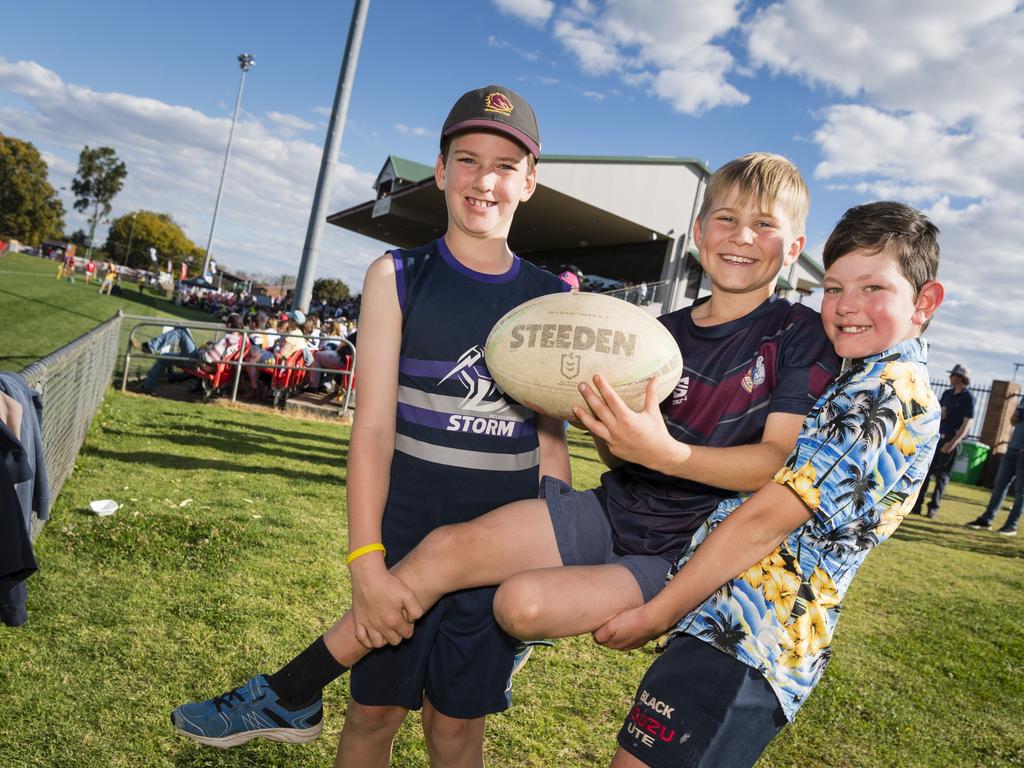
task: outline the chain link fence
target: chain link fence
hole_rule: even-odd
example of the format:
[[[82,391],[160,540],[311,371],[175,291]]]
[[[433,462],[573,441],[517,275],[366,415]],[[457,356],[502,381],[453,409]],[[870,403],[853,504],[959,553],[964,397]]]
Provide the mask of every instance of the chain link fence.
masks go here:
[[[93,418],[111,381],[118,354],[123,314],[119,313],[115,316],[51,354],[34,362],[20,372],[29,386],[41,394],[43,404],[42,435],[51,501],[56,499],[64,483],[71,473]],[[33,513],[31,535],[34,540],[43,525]]]

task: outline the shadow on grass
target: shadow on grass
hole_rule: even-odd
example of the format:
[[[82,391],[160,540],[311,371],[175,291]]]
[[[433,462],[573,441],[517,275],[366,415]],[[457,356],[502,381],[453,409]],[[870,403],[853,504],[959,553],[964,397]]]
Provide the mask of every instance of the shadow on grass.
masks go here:
[[[237,461],[228,461],[151,451],[135,451],[123,452],[110,450],[83,448],[82,455],[107,461],[122,462],[127,465],[139,465],[178,470],[220,471],[250,474],[260,478],[269,475],[276,475],[291,481],[305,480],[311,482],[324,482],[324,471],[305,472],[286,467],[269,464],[252,465],[244,455]],[[320,457],[305,455],[301,459],[313,464],[330,466],[334,470],[334,462],[347,460],[347,453],[343,452],[338,456]],[[282,456],[281,451],[262,451],[275,457]],[[340,467],[337,468],[340,477]]]
[[[189,428],[188,433],[159,431],[146,429],[145,435],[149,439],[166,441],[170,447],[187,440],[190,449],[202,447],[224,454],[240,456],[248,458],[262,454],[268,457],[310,462],[316,464],[333,463],[347,458],[347,440],[335,443],[339,450],[326,453],[323,449],[310,449],[304,446],[286,448],[277,443],[271,442],[255,434],[228,429],[204,430],[200,428]],[[137,436],[134,432],[106,428],[105,434],[120,437],[131,438]],[[199,431],[206,431],[203,435],[195,434]]]
[[[219,435],[227,431],[235,432],[248,440],[254,438],[258,439],[262,438],[264,443],[271,437],[320,442],[347,447],[349,440],[340,436],[324,435],[312,430],[308,431],[287,430],[268,426],[264,424],[256,426],[238,424],[229,418],[225,418],[226,414],[238,413],[238,410],[213,410],[207,424],[189,425],[189,432],[204,431],[212,435]],[[146,429],[166,428],[167,424],[161,420],[147,420],[139,422],[139,426]],[[267,415],[288,416],[277,409],[267,408]],[[208,407],[197,402],[197,407]],[[245,411],[246,415],[251,415],[253,411]],[[179,434],[172,441],[180,440]]]
[[[917,543],[926,543],[970,553],[1013,559],[1024,559],[1024,547],[1018,546],[1016,539],[1004,538],[993,532],[985,531],[974,531],[956,523],[939,522],[908,517],[900,526],[895,535],[900,540]]]

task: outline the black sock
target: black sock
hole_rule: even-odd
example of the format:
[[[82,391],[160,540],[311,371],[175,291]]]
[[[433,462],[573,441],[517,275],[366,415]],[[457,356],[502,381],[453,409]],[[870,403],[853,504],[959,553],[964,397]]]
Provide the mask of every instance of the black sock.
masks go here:
[[[331,654],[321,636],[307,648],[277,671],[268,677],[269,684],[278,695],[279,699],[286,707],[296,709],[307,706],[320,697],[324,687],[347,671],[347,667],[337,662]]]

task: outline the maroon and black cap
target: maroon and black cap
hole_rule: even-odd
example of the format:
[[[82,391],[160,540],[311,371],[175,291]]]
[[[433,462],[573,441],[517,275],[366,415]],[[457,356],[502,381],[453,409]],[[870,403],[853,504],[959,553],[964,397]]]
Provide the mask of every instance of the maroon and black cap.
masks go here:
[[[453,106],[442,128],[441,140],[463,130],[476,129],[500,132],[521,144],[539,161],[540,155],[540,136],[535,114],[528,102],[516,92],[499,85],[492,85],[467,92]]]

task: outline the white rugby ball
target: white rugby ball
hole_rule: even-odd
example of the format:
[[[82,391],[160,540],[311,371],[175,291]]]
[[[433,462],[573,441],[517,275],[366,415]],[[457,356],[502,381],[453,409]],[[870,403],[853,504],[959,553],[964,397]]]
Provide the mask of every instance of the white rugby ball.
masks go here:
[[[559,293],[536,298],[514,308],[497,321],[489,334],[485,348],[486,365],[494,380],[505,393],[529,408],[556,418],[573,420],[572,406],[587,407],[577,387],[582,381],[591,384],[593,376],[599,373],[634,412],[643,408],[647,380],[656,379],[656,396],[659,402],[669,395],[678,383],[682,370],[682,355],[676,340],[654,316],[623,300],[593,293]]]

